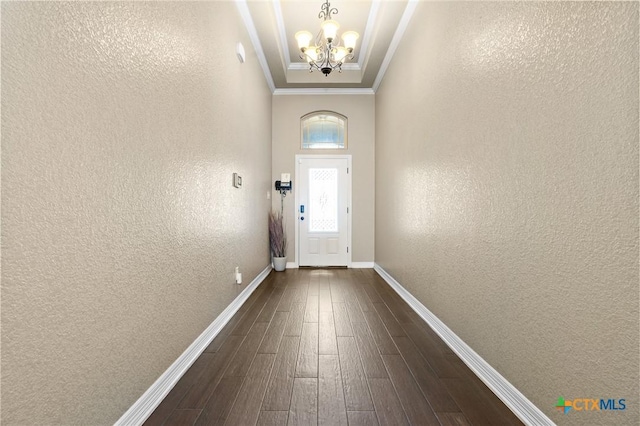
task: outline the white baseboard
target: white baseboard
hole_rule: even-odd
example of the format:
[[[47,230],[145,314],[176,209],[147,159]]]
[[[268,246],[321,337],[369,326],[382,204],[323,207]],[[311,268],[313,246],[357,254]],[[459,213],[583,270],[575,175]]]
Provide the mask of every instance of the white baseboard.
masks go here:
[[[374,262],[352,262],[351,267],[352,268],[356,269],[357,268],[367,268],[369,269],[374,268]]]
[[[121,417],[114,426],[128,426],[141,425],[153,412],[189,368],[197,359],[258,286],[269,274],[272,269],[270,264],[257,276],[205,330],[154,383]]]
[[[374,262],[352,262],[350,268],[374,268]],[[287,262],[286,267],[286,269],[298,269],[300,265],[296,262]]]
[[[436,316],[431,312],[399,283],[381,267],[376,263],[373,268],[443,340],[480,379],[512,410],[517,417],[527,425],[538,426],[555,426],[554,422],[550,419],[499,373],[450,329]]]

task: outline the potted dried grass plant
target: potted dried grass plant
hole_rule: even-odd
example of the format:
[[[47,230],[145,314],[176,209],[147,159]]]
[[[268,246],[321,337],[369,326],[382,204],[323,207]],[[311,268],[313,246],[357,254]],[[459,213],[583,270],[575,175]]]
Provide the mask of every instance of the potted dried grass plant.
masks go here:
[[[269,214],[269,239],[274,268],[277,271],[284,271],[286,268],[286,249],[287,243],[284,229],[283,216],[281,212],[271,211]]]

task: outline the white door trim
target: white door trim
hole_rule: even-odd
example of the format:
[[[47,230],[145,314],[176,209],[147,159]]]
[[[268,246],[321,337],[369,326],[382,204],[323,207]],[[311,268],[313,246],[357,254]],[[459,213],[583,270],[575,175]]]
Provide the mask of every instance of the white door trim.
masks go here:
[[[295,203],[294,207],[295,233],[295,267],[299,267],[299,235],[300,217],[299,209],[300,203],[299,186],[296,182],[300,182],[300,160],[305,159],[346,159],[348,164],[347,183],[347,203],[348,211],[347,222],[348,226],[347,237],[347,244],[349,248],[347,262],[347,267],[352,267],[352,204],[352,154],[339,155],[317,154],[312,155],[304,154],[299,154],[295,156],[295,179],[294,183]]]

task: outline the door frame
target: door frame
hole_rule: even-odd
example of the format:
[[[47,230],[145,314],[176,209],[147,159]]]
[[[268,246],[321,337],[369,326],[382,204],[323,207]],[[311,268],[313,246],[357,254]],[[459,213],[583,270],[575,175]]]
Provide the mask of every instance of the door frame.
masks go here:
[[[299,268],[299,257],[300,243],[299,239],[300,215],[299,209],[300,203],[300,186],[296,183],[300,181],[300,160],[309,159],[346,159],[348,168],[346,185],[347,197],[347,206],[348,210],[347,217],[347,245],[348,249],[347,260],[347,266],[349,269],[352,265],[352,211],[352,175],[353,171],[352,166],[352,154],[346,154],[330,155],[328,154],[297,154],[295,157],[295,176],[294,191],[295,195],[294,214],[294,218],[296,222],[295,227],[295,268]]]

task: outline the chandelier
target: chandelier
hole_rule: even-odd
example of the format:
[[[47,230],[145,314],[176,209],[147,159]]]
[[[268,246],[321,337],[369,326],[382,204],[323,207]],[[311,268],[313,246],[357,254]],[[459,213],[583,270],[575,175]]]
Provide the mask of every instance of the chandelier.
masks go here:
[[[337,32],[340,26],[338,22],[331,19],[331,14],[338,14],[337,8],[332,8],[328,0],[322,5],[318,18],[322,19],[321,28],[314,41],[315,44],[310,46],[313,35],[308,31],[299,31],[295,35],[300,51],[300,58],[306,60],[310,67],[310,73],[315,69],[320,70],[326,77],[334,70],[342,71],[341,67],[345,61],[353,59],[354,55],[353,53],[359,34],[354,31],[348,31],[342,34],[343,45],[341,46],[337,40]]]

